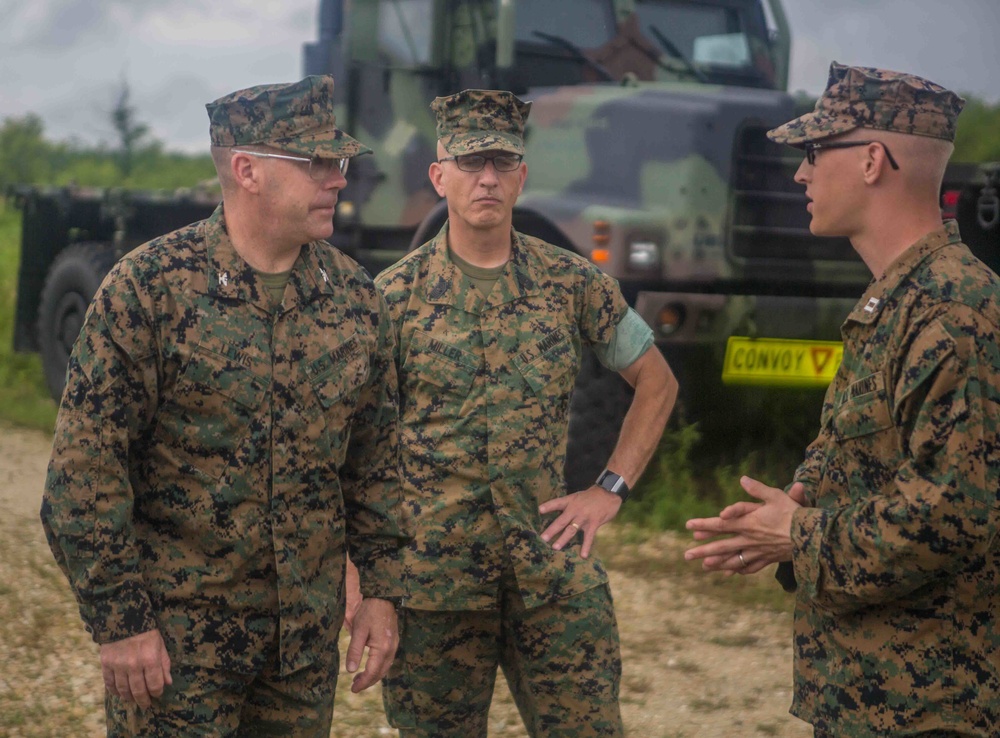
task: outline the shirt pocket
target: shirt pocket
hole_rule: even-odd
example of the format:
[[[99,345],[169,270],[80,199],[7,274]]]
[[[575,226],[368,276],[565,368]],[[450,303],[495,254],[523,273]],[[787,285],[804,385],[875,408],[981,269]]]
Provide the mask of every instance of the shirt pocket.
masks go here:
[[[842,397],[834,412],[833,427],[837,437],[842,440],[849,440],[871,435],[893,427],[892,415],[885,386],[884,374],[876,373],[858,379],[848,386],[843,393]]]
[[[367,383],[370,372],[369,358],[356,335],[352,336],[323,356],[308,364],[305,369],[312,389],[320,405],[328,412],[333,411],[339,416],[349,416],[355,408],[361,388]]]
[[[468,396],[482,363],[479,357],[465,350],[434,337],[418,329],[412,335],[408,354],[405,364],[406,375],[421,383],[425,383],[450,393],[454,393],[464,398]]]
[[[316,423],[310,422],[310,428],[303,431],[303,437],[315,438],[318,444],[317,454],[310,457],[312,463],[332,466],[339,469],[345,461],[352,427],[352,420],[359,403],[364,386],[369,382],[370,364],[368,354],[356,333],[319,358],[306,364],[304,370],[316,404],[306,410],[307,417],[316,418]]]
[[[899,435],[896,430],[883,374],[879,373],[860,378],[847,387],[835,409],[832,422],[833,434],[838,446],[838,451],[825,470],[824,474],[843,479],[852,499],[859,499],[887,490],[891,487],[900,463]]]
[[[426,422],[467,417],[475,406],[474,384],[481,371],[482,359],[474,354],[422,331],[416,329],[411,336],[408,351],[400,376],[403,404],[403,413],[408,421]]]
[[[198,471],[215,481],[221,478],[233,456],[248,434],[269,387],[269,380],[259,376],[249,367],[238,349],[218,343],[200,343],[194,349],[175,385],[174,391],[166,400],[158,415],[156,438],[158,444],[173,461],[182,473]]]
[[[557,398],[568,398],[572,391],[579,366],[577,354],[572,339],[564,329],[556,329],[550,336],[542,340],[535,346],[514,357],[513,362],[526,383],[540,400],[549,400]]]

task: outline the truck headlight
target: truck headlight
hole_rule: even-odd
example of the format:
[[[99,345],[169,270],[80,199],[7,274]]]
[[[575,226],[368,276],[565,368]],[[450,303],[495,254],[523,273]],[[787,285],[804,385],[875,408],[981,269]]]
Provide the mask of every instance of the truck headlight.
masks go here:
[[[661,336],[669,336],[678,332],[685,322],[686,314],[684,306],[678,303],[672,303],[662,306],[657,314],[657,328]]]
[[[636,240],[629,243],[628,258],[628,267],[635,269],[640,269],[644,270],[653,268],[658,266],[660,261],[659,247],[655,242],[648,240]]]

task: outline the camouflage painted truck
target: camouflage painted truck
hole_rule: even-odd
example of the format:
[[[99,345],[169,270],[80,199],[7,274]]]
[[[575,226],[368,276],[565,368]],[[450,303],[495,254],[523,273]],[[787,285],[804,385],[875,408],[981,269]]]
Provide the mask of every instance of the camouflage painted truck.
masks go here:
[[[869,278],[847,241],[811,237],[803,190],[791,180],[800,157],[767,141],[764,132],[799,112],[786,90],[790,36],[778,0],[321,0],[318,41],[305,46],[305,74],[330,73],[336,78],[339,124],[375,149],[376,155],[357,159],[336,210],[334,242],[375,273],[433,235],[446,218],[446,207],[428,183],[427,167],[435,157],[434,122],[427,104],[433,97],[472,87],[510,89],[534,103],[526,132],[527,185],[515,211],[514,226],[591,259],[619,281],[627,298],[654,330],[658,344],[680,377],[687,419],[746,434],[739,409],[765,402],[770,412],[780,397],[796,402],[808,388],[818,397],[836,366],[840,324]],[[60,393],[66,360],[90,298],[113,259],[152,236],[207,215],[216,200],[195,191],[165,198],[149,193],[27,192],[19,193],[26,214],[14,344],[19,350],[40,351],[52,394]],[[627,387],[588,356],[578,380],[571,421],[567,475],[573,488],[590,483],[604,465],[628,401]],[[978,171],[962,171],[944,202],[957,211],[975,207],[984,184]],[[996,253],[996,226],[981,239],[984,251]]]

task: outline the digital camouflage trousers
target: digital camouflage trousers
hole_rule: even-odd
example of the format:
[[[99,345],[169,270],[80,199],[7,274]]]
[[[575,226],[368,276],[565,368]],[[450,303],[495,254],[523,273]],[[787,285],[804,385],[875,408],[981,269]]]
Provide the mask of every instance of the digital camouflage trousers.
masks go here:
[[[429,611],[405,609],[400,611],[401,643],[394,663],[383,684],[383,697],[389,724],[398,729],[402,738],[478,738],[487,736],[487,722],[498,666],[502,671],[531,738],[560,738],[621,737],[623,730],[619,706],[621,663],[618,632],[610,590],[604,585],[575,596],[526,610],[516,592],[504,587],[499,609],[486,611]]]
[[[308,667],[287,675],[279,675],[276,656],[270,659],[259,673],[251,675],[215,670],[189,664],[173,664],[171,669],[172,685],[166,687],[163,695],[145,710],[107,694],[105,701],[109,738],[330,738],[338,664]]]

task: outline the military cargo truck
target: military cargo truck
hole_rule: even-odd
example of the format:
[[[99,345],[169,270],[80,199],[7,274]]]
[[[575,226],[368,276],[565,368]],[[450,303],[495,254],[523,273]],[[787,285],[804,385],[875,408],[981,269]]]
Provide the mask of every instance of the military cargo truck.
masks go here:
[[[787,89],[789,30],[778,0],[321,0],[318,39],[304,48],[304,73],[335,76],[338,123],[377,152],[355,161],[335,214],[334,242],[375,273],[435,234],[448,213],[427,180],[428,165],[435,157],[434,121],[428,106],[433,97],[472,87],[510,89],[533,104],[526,132],[527,185],[514,214],[514,227],[589,258],[619,280],[626,297],[649,324],[681,382],[687,419],[731,424],[736,408],[756,391],[758,398],[825,386],[836,367],[839,325],[870,279],[846,240],[811,237],[803,190],[791,180],[801,157],[768,141],[763,133],[799,113]],[[25,225],[15,341],[17,349],[41,351],[51,390],[59,395],[67,356],[89,298],[114,258],[148,238],[208,214],[215,200],[195,191],[164,200],[150,193],[21,192]],[[578,489],[592,482],[606,461],[628,402],[628,387],[588,355],[579,376],[571,420],[567,484]],[[978,197],[977,173],[962,172],[946,201],[958,212]],[[996,252],[995,229],[980,246]]]

